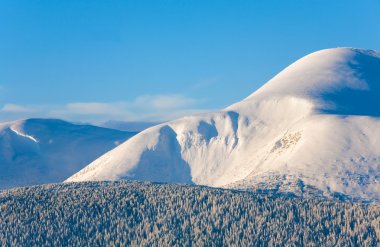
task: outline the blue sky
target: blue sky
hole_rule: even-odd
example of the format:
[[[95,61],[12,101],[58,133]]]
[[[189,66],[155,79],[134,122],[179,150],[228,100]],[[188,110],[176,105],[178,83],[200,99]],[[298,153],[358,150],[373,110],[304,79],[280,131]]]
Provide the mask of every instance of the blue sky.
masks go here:
[[[74,121],[99,122],[110,120],[139,121],[162,121],[189,114],[223,108],[246,97],[289,64],[311,52],[329,47],[348,46],[380,50],[380,0],[374,0],[250,0],[126,0],[122,1],[70,0],[0,0],[0,121],[31,117],[56,117]]]

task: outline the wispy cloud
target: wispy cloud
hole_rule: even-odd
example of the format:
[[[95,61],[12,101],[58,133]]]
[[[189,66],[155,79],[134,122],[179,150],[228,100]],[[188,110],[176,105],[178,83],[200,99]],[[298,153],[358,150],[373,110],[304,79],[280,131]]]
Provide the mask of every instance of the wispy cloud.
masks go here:
[[[215,76],[215,77],[204,78],[200,80],[196,83],[192,84],[192,85],[189,89],[194,91],[201,90],[205,90],[203,89],[208,88],[215,85],[219,80],[219,78]]]
[[[43,117],[60,118],[74,121],[95,122],[103,122],[109,120],[134,121],[162,121],[171,120],[186,115],[201,113],[207,111],[201,107],[203,100],[192,98],[177,94],[169,95],[142,95],[131,101],[109,102],[72,102],[62,105],[28,105],[8,104],[4,105],[0,111],[5,119],[10,119],[34,117]]]
[[[4,94],[6,91],[6,87],[2,84],[0,84],[0,95]]]
[[[29,113],[36,112],[36,110],[29,106],[20,105],[16,104],[8,103],[10,104],[5,104],[0,110],[1,113]]]
[[[185,97],[181,95],[145,95],[137,98],[131,105],[140,108],[148,108],[146,107],[156,110],[166,110],[184,108],[190,107],[197,104],[198,102],[196,99]]]

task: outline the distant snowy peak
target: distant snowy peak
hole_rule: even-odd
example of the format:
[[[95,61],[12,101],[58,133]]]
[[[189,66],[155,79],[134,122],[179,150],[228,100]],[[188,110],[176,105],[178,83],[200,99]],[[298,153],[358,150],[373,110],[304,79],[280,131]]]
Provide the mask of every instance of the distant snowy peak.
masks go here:
[[[67,180],[72,181],[127,179],[145,180],[165,182],[180,182],[214,186],[231,186],[235,188],[238,184],[243,188],[257,188],[260,183],[271,184],[292,190],[293,186],[286,181],[299,181],[304,186],[328,193],[341,193],[355,198],[380,199],[380,52],[349,48],[338,48],[315,52],[295,62],[272,79],[246,99],[218,112],[186,117],[147,129],[101,157]],[[278,182],[270,181],[274,176]]]
[[[0,123],[0,189],[18,186],[39,184],[51,182],[60,182],[82,168],[87,164],[124,141],[136,133],[119,131],[87,125],[78,125],[60,120],[52,119],[28,119],[12,122]]]

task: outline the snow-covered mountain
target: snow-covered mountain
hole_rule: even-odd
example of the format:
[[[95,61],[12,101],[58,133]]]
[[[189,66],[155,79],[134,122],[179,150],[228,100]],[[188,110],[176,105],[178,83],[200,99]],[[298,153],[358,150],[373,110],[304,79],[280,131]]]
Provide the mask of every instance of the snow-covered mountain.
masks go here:
[[[85,125],[76,125],[61,120],[45,119],[30,119],[21,121],[9,122],[0,124],[0,189],[11,187],[56,182],[60,182],[81,169],[87,164],[126,140],[136,133],[132,133]]]
[[[166,182],[180,182],[214,186],[242,188],[271,188],[288,191],[311,188],[323,194],[342,193],[352,197],[368,199],[380,199],[380,52],[349,48],[337,48],[315,52],[293,63],[246,99],[218,112],[186,117],[147,129],[99,158],[65,181],[130,179]]]

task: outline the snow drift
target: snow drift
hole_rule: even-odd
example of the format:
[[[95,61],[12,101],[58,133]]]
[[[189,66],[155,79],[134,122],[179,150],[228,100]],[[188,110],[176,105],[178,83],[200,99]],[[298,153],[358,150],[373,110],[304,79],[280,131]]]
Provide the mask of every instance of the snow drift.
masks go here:
[[[85,125],[75,125],[61,120],[45,119],[29,119],[20,121],[10,122],[0,124],[0,189],[11,187],[56,182],[61,182],[69,176],[78,171],[87,164],[132,136],[134,133],[125,132]]]
[[[337,48],[315,52],[293,63],[246,99],[218,112],[186,117],[147,129],[99,158],[65,181],[132,179],[166,182],[180,182],[206,185],[245,188],[270,185],[285,190],[293,190],[294,185],[301,190],[305,187],[312,187],[323,193],[340,193],[359,198],[380,200],[380,52],[349,48]]]

